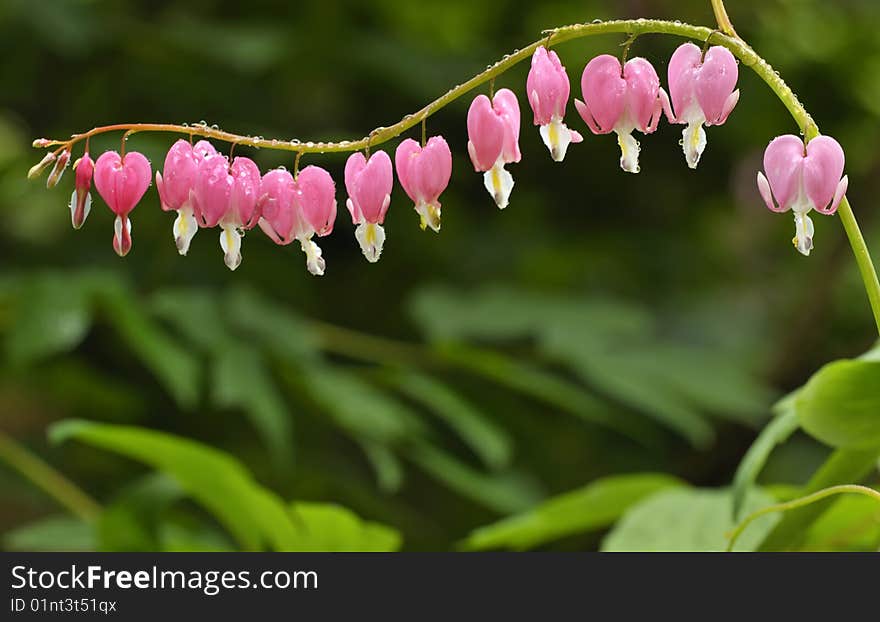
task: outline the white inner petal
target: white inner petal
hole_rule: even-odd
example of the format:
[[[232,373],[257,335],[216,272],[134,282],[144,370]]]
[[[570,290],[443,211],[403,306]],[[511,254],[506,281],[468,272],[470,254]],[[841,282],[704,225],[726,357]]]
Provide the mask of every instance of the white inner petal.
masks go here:
[[[300,243],[302,250],[306,256],[306,263],[308,271],[312,274],[318,276],[323,276],[326,267],[326,263],[322,256],[322,249],[310,238],[306,239],[300,239]]]
[[[192,208],[186,203],[179,211],[173,225],[173,235],[179,254],[183,256],[187,254],[191,242],[198,229],[197,221],[194,217]]]
[[[814,227],[813,222],[806,212],[795,212],[794,215],[796,234],[792,241],[796,249],[803,255],[808,256],[813,247]]]
[[[633,173],[638,173],[640,169],[639,164],[640,144],[631,134],[633,128],[628,129],[614,129],[618,137],[618,142],[621,149],[621,157],[620,162],[621,168],[625,171]]]
[[[242,260],[241,249],[241,235],[235,227],[229,224],[223,224],[220,234],[220,243],[221,247],[224,252],[224,262],[230,270],[235,270],[240,264]]]
[[[375,223],[363,222],[356,227],[355,235],[358,242],[364,255],[369,262],[373,263],[377,262],[380,257],[383,247],[385,239],[385,233],[383,227]]]
[[[563,161],[569,145],[572,141],[571,132],[558,116],[554,116],[549,124],[542,125],[539,130],[540,134],[554,161],[559,162]]]
[[[504,169],[504,164],[500,158],[492,168],[484,173],[484,186],[495,201],[497,206],[501,209],[507,208],[509,202],[509,198],[514,185],[514,181],[512,175]]]
[[[439,232],[441,227],[441,208],[439,203],[427,203],[423,201],[416,202],[415,209],[420,217],[420,226],[423,231],[428,227],[435,232]]]
[[[704,129],[702,120],[690,121],[682,133],[682,139],[681,143],[688,165],[691,169],[696,169],[702,154],[707,144],[707,137]]]

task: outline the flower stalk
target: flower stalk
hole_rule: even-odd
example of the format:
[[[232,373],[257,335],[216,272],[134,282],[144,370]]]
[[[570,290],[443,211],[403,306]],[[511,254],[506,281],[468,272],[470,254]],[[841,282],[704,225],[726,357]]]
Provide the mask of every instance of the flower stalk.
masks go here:
[[[601,21],[565,26],[545,31],[540,39],[503,58],[469,80],[454,88],[416,112],[387,127],[378,127],[362,139],[334,142],[304,142],[296,139],[284,140],[239,135],[202,123],[191,125],[140,123],[101,126],[63,140],[39,139],[33,142],[36,148],[56,148],[55,152],[70,151],[76,143],[107,132],[124,131],[128,135],[140,132],[163,132],[208,138],[252,147],[294,152],[299,156],[306,153],[354,152],[379,146],[423,122],[430,116],[462,96],[486,83],[494,84],[495,78],[531,56],[540,45],[549,46],[588,36],[607,34],[623,34],[629,37],[651,34],[666,34],[706,42],[712,35],[712,42],[730,50],[744,66],[751,68],[770,88],[790,113],[807,141],[819,134],[818,126],[790,88],[771,66],[736,34],[721,0],[711,0],[718,25],[717,29],[666,20],[644,19]],[[880,284],[867,247],[849,203],[844,196],[838,211],[862,277],[880,335]]]

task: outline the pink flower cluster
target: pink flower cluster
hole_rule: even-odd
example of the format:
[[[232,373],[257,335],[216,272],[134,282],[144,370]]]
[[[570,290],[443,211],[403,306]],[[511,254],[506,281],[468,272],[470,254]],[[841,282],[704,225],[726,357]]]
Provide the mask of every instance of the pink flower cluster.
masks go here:
[[[293,174],[281,167],[263,174],[249,157],[225,157],[204,139],[196,144],[180,139],[171,148],[155,178],[162,209],[177,212],[172,231],[180,255],[185,255],[197,230],[218,227],[225,263],[232,271],[240,265],[242,233],[258,225],[275,244],[286,245],[297,239],[305,255],[308,272],[320,276],[326,268],[320,247],[312,239],[331,234],[337,213],[336,186],[329,172],[313,165]],[[696,168],[707,143],[704,126],[723,125],[739,99],[737,62],[729,50],[717,45],[705,50],[686,42],[673,53],[668,65],[669,96],[661,86],[657,72],[648,60],[636,57],[623,63],[613,55],[599,55],[588,62],[581,76],[582,99],[575,100],[575,108],[591,132],[597,135],[615,133],[621,150],[620,165],[626,172],[639,173],[639,144],[632,132],[654,133],[664,112],[670,123],[685,124],[681,143],[688,166]],[[345,165],[346,205],[355,228],[355,238],[368,261],[378,261],[385,241],[384,220],[390,204],[395,173],[418,214],[422,229],[440,230],[441,199],[452,173],[452,154],[445,139],[436,135],[421,144],[409,138],[398,145],[393,161],[385,151],[351,154]],[[796,136],[781,136],[770,143],[763,158],[766,175],[758,173],[758,188],[769,209],[795,212],[796,249],[806,255],[812,248],[813,224],[808,215],[812,209],[824,214],[834,213],[846,190],[843,149],[832,137],[818,137],[806,144]],[[122,257],[132,249],[130,214],[151,183],[151,165],[141,153],[109,151],[93,162],[87,152],[75,164],[76,185],[70,203],[72,226],[80,228],[91,210],[91,182],[115,215],[113,247]],[[483,173],[485,187],[500,209],[507,207],[515,181],[506,166],[520,161],[520,107],[514,91],[504,88],[490,96],[476,95],[467,113],[467,149],[475,171]],[[525,86],[535,125],[553,160],[563,161],[570,144],[584,141],[582,135],[564,123],[570,92],[569,78],[557,54],[541,46],[535,50]],[[49,154],[31,170],[30,177],[56,162],[48,183],[55,186],[71,158],[67,149],[58,156]]]

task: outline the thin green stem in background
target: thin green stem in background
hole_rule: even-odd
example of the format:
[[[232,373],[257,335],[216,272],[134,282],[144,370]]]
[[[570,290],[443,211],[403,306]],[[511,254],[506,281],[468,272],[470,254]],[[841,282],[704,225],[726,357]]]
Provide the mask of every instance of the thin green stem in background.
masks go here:
[[[744,530],[755,520],[768,514],[796,509],[817,502],[834,495],[843,494],[858,494],[870,497],[880,502],[880,492],[866,486],[851,484],[847,484],[829,487],[797,499],[765,507],[752,513],[743,520],[730,534],[727,552],[732,551],[737,540]]]
[[[5,462],[57,501],[61,505],[83,520],[89,522],[95,520],[101,513],[100,505],[68,479],[49,465],[17,443],[11,438],[0,430],[0,461]]]

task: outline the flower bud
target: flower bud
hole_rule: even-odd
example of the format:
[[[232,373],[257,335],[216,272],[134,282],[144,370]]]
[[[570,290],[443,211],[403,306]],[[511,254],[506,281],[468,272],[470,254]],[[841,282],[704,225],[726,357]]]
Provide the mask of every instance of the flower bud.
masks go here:
[[[56,154],[52,152],[48,152],[40,162],[30,168],[27,177],[30,181],[34,179],[43,173],[43,172],[56,158]]]
[[[69,150],[64,150],[57,159],[55,165],[52,170],[47,179],[47,188],[50,189],[56,186],[60,180],[70,161],[71,154]]]

